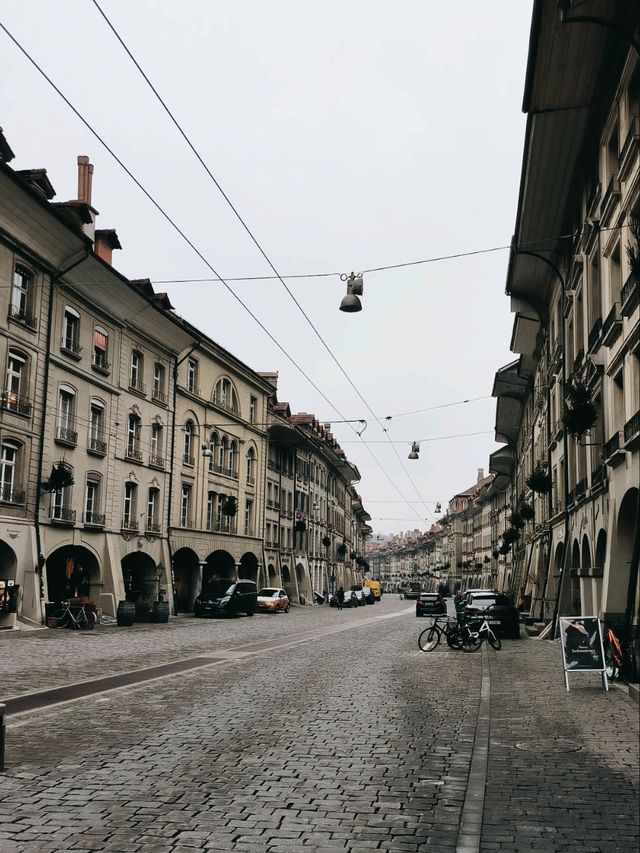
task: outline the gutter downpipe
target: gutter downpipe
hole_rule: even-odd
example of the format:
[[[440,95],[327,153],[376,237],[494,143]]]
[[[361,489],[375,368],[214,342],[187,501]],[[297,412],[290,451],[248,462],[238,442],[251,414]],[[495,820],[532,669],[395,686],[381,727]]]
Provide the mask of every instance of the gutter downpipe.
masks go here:
[[[183,362],[191,355],[200,344],[200,341],[194,341],[192,348],[180,359],[175,358],[173,370],[173,387],[172,391],[173,403],[171,437],[171,444],[169,468],[169,492],[167,504],[167,541],[170,564],[169,568],[170,572],[173,604],[173,615],[176,615],[173,557],[171,542],[171,517],[174,474],[175,441],[176,423],[176,410],[178,379],[178,367]]]
[[[44,449],[46,418],[45,414],[47,410],[49,385],[49,375],[53,318],[53,300],[54,286],[61,278],[87,259],[91,252],[91,248],[87,247],[83,256],[66,268],[52,275],[50,279],[49,290],[49,300],[45,349],[44,388],[43,411],[40,434],[40,440],[38,464],[38,477],[36,485],[36,492],[34,516],[34,526],[36,539],[37,557],[36,570],[39,577],[39,597],[41,616],[41,624],[44,624],[44,615],[42,611],[42,602],[44,595],[44,588],[43,575],[45,560],[42,550],[42,542],[40,526],[40,502],[42,495],[42,490],[41,486],[43,477]]]
[[[551,631],[548,639],[555,639],[558,620],[558,615],[569,550],[569,513],[567,503],[569,490],[568,455],[568,444],[567,431],[563,428],[563,482],[565,507],[564,512],[564,530],[562,564],[555,599]],[[555,274],[561,284],[561,310],[560,337],[562,362],[561,383],[561,395],[563,415],[566,407],[566,344],[565,315],[566,285],[564,277],[556,265],[546,257],[535,252],[515,249],[515,253],[535,258],[545,263]],[[545,589],[545,600],[550,574],[552,554],[552,541],[550,535],[549,552],[549,559]],[[544,600],[542,605],[544,609]]]

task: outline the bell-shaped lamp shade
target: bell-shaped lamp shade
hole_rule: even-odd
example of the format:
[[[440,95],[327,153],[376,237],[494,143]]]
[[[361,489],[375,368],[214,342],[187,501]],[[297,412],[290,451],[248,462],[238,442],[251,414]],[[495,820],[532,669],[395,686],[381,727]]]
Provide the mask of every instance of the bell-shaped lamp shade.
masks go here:
[[[411,451],[408,457],[409,459],[414,460],[420,459],[418,454],[420,449],[418,442],[412,442],[412,446]]]
[[[349,313],[354,313],[362,310],[362,305],[360,299],[352,293],[347,293],[340,303],[339,310]]]

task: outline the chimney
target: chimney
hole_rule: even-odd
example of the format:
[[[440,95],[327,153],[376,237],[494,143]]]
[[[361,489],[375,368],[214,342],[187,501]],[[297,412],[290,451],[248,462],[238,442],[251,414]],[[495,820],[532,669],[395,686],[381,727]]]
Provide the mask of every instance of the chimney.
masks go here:
[[[484,479],[484,469],[482,468],[478,468],[477,471],[477,482],[479,482]]]
[[[278,384],[278,371],[274,372],[258,372],[258,375],[274,387],[275,390],[277,390]]]
[[[91,206],[93,165],[89,161],[88,155],[81,155],[77,157],[78,169],[78,185],[77,200]]]
[[[96,229],[94,239],[94,252],[104,261],[112,266],[112,253],[113,249],[122,249],[115,229]]]

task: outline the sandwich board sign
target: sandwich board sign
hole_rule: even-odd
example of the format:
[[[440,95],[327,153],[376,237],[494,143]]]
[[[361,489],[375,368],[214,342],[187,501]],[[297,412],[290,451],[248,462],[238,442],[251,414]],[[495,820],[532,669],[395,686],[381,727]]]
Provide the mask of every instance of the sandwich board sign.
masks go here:
[[[604,689],[608,691],[608,683],[606,675],[605,659],[600,622],[597,616],[582,616],[580,617],[560,617],[559,622],[566,690],[569,691],[569,673],[580,672],[601,672]]]

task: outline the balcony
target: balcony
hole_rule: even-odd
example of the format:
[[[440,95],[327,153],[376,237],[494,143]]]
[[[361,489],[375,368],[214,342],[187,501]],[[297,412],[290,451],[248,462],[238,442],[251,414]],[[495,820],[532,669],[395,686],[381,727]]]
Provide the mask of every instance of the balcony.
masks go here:
[[[598,218],[599,204],[601,193],[601,185],[598,181],[594,186],[587,202],[587,216],[593,218]]]
[[[86,526],[99,527],[104,527],[105,523],[105,514],[94,512],[87,511],[84,513],[84,517],[83,521]]]
[[[276,461],[269,459],[267,463],[267,466],[269,470],[274,470],[272,471],[280,472],[281,470],[281,466]]]
[[[3,391],[1,397],[0,404],[3,409],[22,416],[31,417],[32,406],[31,402],[25,397],[10,391]]]
[[[619,312],[620,303],[616,302],[607,316],[602,327],[602,345],[606,347],[611,347],[622,333],[622,321]]]
[[[31,312],[25,309],[21,309],[11,304],[9,308],[8,318],[32,330],[37,330],[37,319]]]
[[[168,403],[168,398],[166,393],[155,386],[152,391],[152,398],[154,401],[166,406]]]
[[[237,406],[223,398],[217,398],[215,395],[212,400],[213,405],[219,408],[229,412],[233,414],[237,414]]]
[[[605,486],[607,481],[606,476],[606,468],[604,464],[600,464],[591,470],[591,491],[593,495],[595,490],[599,490]]]
[[[165,469],[165,459],[163,456],[151,454],[149,458],[149,466],[160,469]]]
[[[55,505],[55,504],[50,507],[50,517],[51,521],[61,524],[71,525],[75,524],[76,518],[76,511],[72,509],[67,505]]]
[[[129,390],[133,392],[142,396],[146,395],[146,388],[145,384],[141,381],[135,378],[131,377],[129,383]]]
[[[149,534],[155,535],[159,535],[161,532],[161,526],[158,522],[152,521],[147,519],[146,524],[145,532]]]
[[[581,501],[585,499],[586,495],[588,483],[586,477],[577,483],[574,490],[574,498],[576,503]]]
[[[640,410],[624,425],[624,446],[625,450],[632,451],[640,444]]]
[[[230,467],[225,467],[222,473],[226,476],[233,479],[238,479],[238,472],[234,469]]]
[[[139,525],[138,520],[128,516],[123,516],[121,524],[121,530],[126,531],[132,531],[137,532],[139,529]]]
[[[56,443],[63,444],[69,446],[77,446],[77,432],[69,426],[61,426],[59,425],[56,427],[55,438]]]
[[[640,117],[634,115],[630,120],[629,130],[621,149],[619,157],[619,180],[626,180],[633,166],[635,160],[640,150]]]
[[[566,503],[566,505],[567,509],[573,505],[574,501],[574,490],[570,489],[567,494]]]
[[[621,464],[626,459],[626,452],[621,441],[621,432],[617,431],[604,445],[604,459],[607,466],[614,468]]]
[[[573,372],[577,372],[583,360],[584,356],[584,352],[583,348],[580,348],[574,360],[573,365]]]
[[[94,351],[92,358],[92,368],[98,372],[107,375],[110,373],[110,364],[106,357],[106,353],[102,351]]]
[[[25,503],[25,492],[16,490],[9,485],[2,485],[0,488],[0,502],[4,503],[20,505]]]
[[[128,445],[125,451],[125,458],[127,459],[141,464],[143,460],[143,454],[139,447],[135,445]]]
[[[65,337],[61,341],[60,347],[61,351],[78,361],[81,358],[82,348],[76,340],[72,338]]]
[[[594,323],[588,335],[588,353],[596,353],[600,347],[602,330],[602,318],[598,317]]]
[[[105,456],[107,451],[107,442],[103,438],[95,436],[89,436],[87,443],[87,452],[100,456]]]
[[[618,174],[612,174],[603,197],[601,207],[601,220],[602,224],[606,224],[610,218],[620,197],[620,182],[618,178]]]
[[[630,317],[637,306],[639,301],[639,294],[640,290],[636,276],[632,273],[628,278],[621,291],[621,305],[620,312],[623,317]]]

